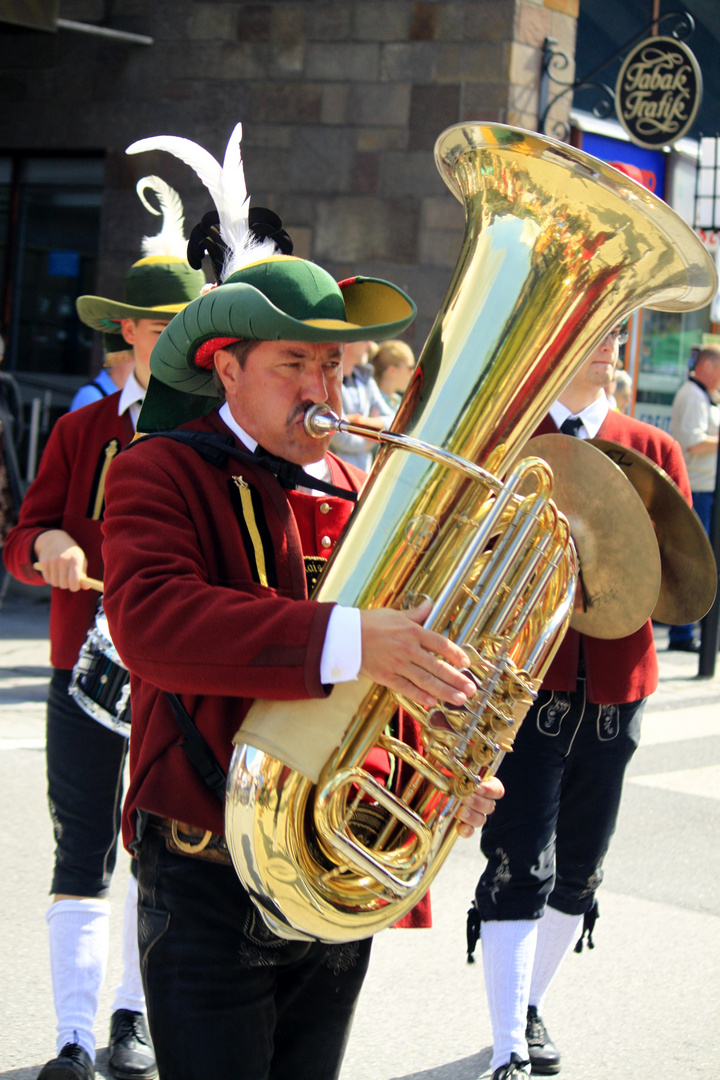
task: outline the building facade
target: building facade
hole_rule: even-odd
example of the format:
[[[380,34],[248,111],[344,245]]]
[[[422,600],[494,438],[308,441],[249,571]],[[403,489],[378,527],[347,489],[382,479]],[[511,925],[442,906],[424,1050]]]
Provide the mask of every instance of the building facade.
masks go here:
[[[442,130],[460,121],[481,120],[537,129],[545,42],[566,56],[563,82],[592,69],[599,44],[606,55],[640,30],[650,17],[651,0],[321,0],[275,0],[263,3],[208,0],[2,0],[0,14],[0,327],[7,343],[5,368],[16,376],[26,401],[41,402],[36,425],[45,431],[79,384],[96,371],[101,361],[100,338],[77,321],[74,299],[86,291],[120,298],[125,271],[140,255],[140,237],[158,230],[134,191],[139,178],[156,172],[176,188],[184,200],[187,232],[212,204],[194,172],[166,153],[127,157],[125,147],[139,138],[161,134],[187,136],[221,159],[234,124],[242,120],[246,180],[253,202],[279,212],[299,254],[318,261],[340,280],[353,272],[386,277],[410,292],[420,312],[406,339],[419,352],[440,306],[457,259],[464,226],[464,209],[448,192],[433,161],[433,144]],[[595,121],[587,97],[562,95],[545,121],[546,132],[567,121],[568,139],[608,160],[625,160],[630,147],[618,124]],[[633,338],[636,375],[655,339],[680,334],[673,358],[673,379],[690,341],[712,330],[707,312],[679,328],[649,323],[646,334]],[[661,153],[664,198],[685,206],[694,181],[697,144],[687,153]],[[713,56],[707,28],[720,14],[701,23],[702,46]],[[691,0],[704,13],[714,5]]]
[[[74,297],[85,291],[121,296],[124,273],[139,254],[140,237],[155,227],[134,191],[139,177],[157,172],[183,196],[189,229],[210,206],[209,197],[192,171],[165,153],[127,157],[123,150],[136,139],[157,134],[185,135],[220,158],[235,122],[242,120],[246,178],[253,202],[277,210],[294,240],[297,254],[317,260],[339,279],[353,272],[382,275],[403,286],[417,301],[420,315],[408,339],[418,351],[439,307],[457,257],[464,224],[463,209],[446,190],[433,161],[433,144],[443,129],[459,121],[481,119],[535,128],[541,46],[548,35],[574,50],[577,0],[363,0],[249,3],[190,0],[55,0],[55,29],[49,31],[0,21],[0,219],[5,251],[2,297],[8,368],[27,382],[44,382],[60,390],[85,375],[100,358],[91,335],[74,317]],[[93,29],[129,35],[100,37]]]

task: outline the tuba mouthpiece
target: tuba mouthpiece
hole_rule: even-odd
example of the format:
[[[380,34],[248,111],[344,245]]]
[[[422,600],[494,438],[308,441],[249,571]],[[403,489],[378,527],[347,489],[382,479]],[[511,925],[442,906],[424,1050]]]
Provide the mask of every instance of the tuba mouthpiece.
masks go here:
[[[327,404],[317,404],[310,407],[305,413],[304,426],[307,433],[315,438],[322,438],[335,433],[339,430],[340,419]]]

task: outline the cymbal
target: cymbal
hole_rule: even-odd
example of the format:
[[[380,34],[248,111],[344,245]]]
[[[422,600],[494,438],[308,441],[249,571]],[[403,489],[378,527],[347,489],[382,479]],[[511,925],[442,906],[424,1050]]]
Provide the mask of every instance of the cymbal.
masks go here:
[[[639,452],[610,441],[595,439],[589,441],[619,466],[640,496],[654,525],[660,552],[662,572],[660,592],[652,617],[660,622],[677,625],[692,623],[703,617],[712,605],[716,593],[717,571],[713,550],[700,519],[688,504],[676,484],[661,468]]]
[[[661,578],[660,553],[652,524],[641,499],[620,468],[587,441],[558,433],[536,436],[525,445],[522,456],[534,455],[546,461],[553,471],[553,501],[568,519],[580,566],[581,583],[587,610],[573,612],[570,625],[581,633],[598,638],[613,639],[631,635],[648,620],[657,602]]]

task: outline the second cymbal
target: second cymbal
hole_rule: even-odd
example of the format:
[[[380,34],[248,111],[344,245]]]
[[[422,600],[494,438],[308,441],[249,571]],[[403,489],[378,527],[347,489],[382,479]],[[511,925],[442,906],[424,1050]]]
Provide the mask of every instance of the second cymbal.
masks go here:
[[[665,471],[640,453],[608,440],[588,440],[620,468],[639,494],[654,525],[661,558],[662,575],[659,596],[651,617],[661,622],[676,625],[692,623],[703,617],[712,605],[716,592],[717,572],[713,551],[700,519],[688,504],[677,486]]]

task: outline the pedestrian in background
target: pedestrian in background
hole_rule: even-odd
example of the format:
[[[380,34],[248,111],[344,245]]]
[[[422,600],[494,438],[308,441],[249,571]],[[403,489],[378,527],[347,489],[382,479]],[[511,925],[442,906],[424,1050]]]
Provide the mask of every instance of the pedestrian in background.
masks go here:
[[[699,351],[687,379],[678,390],[673,401],[671,417],[671,433],[681,447],[689,475],[692,495],[692,504],[709,536],[715,489],[720,419],[720,408],[718,404],[718,392],[720,388],[720,345],[707,345]],[[694,637],[692,625],[670,627],[668,650],[697,652],[700,646]]]
[[[405,342],[398,340],[390,340],[380,344],[372,353],[370,361],[374,372],[374,377],[386,403],[395,413],[399,407],[401,399],[410,382],[416,363],[412,349]]]
[[[368,360],[375,346],[372,341],[345,343],[343,355],[342,408],[344,418],[352,422],[361,422],[378,430],[388,427],[394,416],[394,411],[386,402],[375,380],[373,369]],[[359,436],[346,433],[337,433],[332,439],[331,450],[343,460],[366,472],[371,468],[376,443]]]
[[[624,414],[628,414],[632,399],[632,379],[628,372],[622,370],[616,371],[614,391],[613,394],[615,401],[615,410]]]

